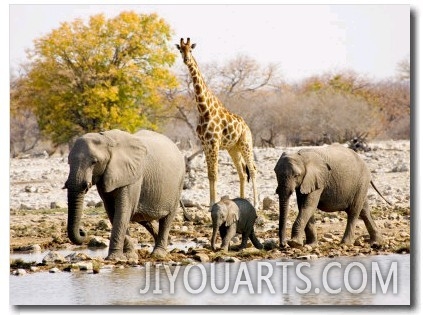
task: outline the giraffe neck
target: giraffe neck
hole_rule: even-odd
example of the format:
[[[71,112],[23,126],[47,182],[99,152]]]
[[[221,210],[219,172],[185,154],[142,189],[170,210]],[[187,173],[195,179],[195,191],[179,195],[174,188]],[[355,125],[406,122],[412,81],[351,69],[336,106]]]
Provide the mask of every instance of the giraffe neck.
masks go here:
[[[208,111],[210,111],[213,106],[216,110],[218,106],[221,107],[221,105],[217,98],[209,89],[201,73],[196,61],[192,56],[192,62],[188,67],[190,74],[192,78],[195,95],[198,109],[201,115]]]

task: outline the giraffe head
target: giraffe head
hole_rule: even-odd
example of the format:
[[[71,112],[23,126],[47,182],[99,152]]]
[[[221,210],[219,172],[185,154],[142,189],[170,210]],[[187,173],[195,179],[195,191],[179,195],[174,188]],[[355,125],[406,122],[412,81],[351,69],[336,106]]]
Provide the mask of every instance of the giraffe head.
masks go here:
[[[180,45],[178,44],[176,44],[177,49],[179,50],[182,56],[183,60],[183,62],[187,65],[189,65],[191,63],[192,59],[192,54],[191,56],[192,49],[194,49],[196,45],[195,43],[193,44],[190,43],[190,38],[187,38],[187,42],[185,44],[183,38],[181,38],[180,41]]]

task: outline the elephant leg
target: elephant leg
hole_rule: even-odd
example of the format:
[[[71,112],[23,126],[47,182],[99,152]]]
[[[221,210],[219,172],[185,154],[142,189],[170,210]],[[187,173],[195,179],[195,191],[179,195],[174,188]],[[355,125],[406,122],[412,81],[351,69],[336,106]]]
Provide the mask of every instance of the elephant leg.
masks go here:
[[[222,242],[221,249],[228,252],[231,239],[235,236],[236,232],[236,224],[233,224],[227,228],[226,235],[223,237]]]
[[[355,229],[358,217],[361,211],[357,211],[356,208],[352,207],[347,212],[347,224],[345,232],[343,237],[341,241],[342,244],[346,244],[348,245],[353,243],[355,236]]]
[[[123,253],[125,257],[129,260],[138,260],[138,255],[135,249],[135,247],[128,233],[125,237],[124,242]]]
[[[169,234],[171,226],[172,223],[176,213],[176,211],[174,211],[170,213],[165,217],[161,218],[159,221],[159,229],[158,233],[157,240],[155,243],[155,246],[151,255],[157,258],[164,258],[167,254],[167,246]]]
[[[151,234],[154,239],[154,242],[157,243],[158,239],[158,232],[156,228],[152,223],[153,222],[148,221],[147,221],[140,222],[140,224],[145,227],[147,231]]]
[[[126,235],[128,228],[131,214],[129,210],[130,208],[128,204],[128,191],[127,187],[122,187],[117,194],[115,201],[115,211],[113,217],[112,229],[110,241],[109,253],[106,259],[111,260],[116,260],[127,259],[123,254]]]
[[[238,249],[239,250],[243,249],[247,247],[247,243],[249,236],[250,232],[243,232],[242,235],[242,240],[240,245]]]
[[[263,249],[263,246],[260,242],[255,235],[254,229],[253,229],[250,234],[249,237],[251,241],[255,247],[255,248],[259,249]]]
[[[292,229],[291,240],[287,241],[290,247],[303,247],[303,238],[306,226],[309,222],[315,211],[316,211],[318,202],[320,197],[321,191],[314,191],[308,195],[299,199],[297,195],[298,209],[299,207],[299,213],[293,225]]]
[[[314,215],[312,215],[307,224],[305,228],[306,240],[306,244],[311,245],[313,245],[317,243],[317,235],[315,225],[315,219]]]
[[[223,243],[223,239],[226,237],[228,228],[223,224],[220,226],[219,227],[219,234],[222,242],[221,246],[222,248]]]
[[[382,239],[377,229],[376,223],[374,221],[371,215],[368,204],[367,200],[366,200],[363,208],[360,214],[360,218],[363,220],[368,231],[370,236],[370,243],[372,244],[377,243],[381,243]]]

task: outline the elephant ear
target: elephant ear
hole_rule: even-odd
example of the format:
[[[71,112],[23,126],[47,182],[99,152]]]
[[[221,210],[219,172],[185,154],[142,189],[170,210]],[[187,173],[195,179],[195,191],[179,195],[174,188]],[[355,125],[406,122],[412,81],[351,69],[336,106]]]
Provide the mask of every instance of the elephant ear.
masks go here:
[[[110,159],[103,175],[104,188],[106,192],[110,192],[118,188],[132,184],[139,180],[142,174],[145,157],[147,153],[147,149],[140,139],[128,133],[118,130],[113,130],[111,131],[103,132],[102,134],[109,139]]]
[[[234,201],[228,200],[228,202],[225,202],[228,210],[228,214],[226,222],[226,227],[230,226],[235,223],[239,220],[239,210],[238,206],[233,202]]]
[[[329,175],[330,170],[330,166],[326,163],[320,155],[315,152],[299,152],[299,155],[303,157],[303,160],[305,164],[305,175],[302,182],[300,186],[300,192],[303,194],[308,194],[323,187],[324,187]]]

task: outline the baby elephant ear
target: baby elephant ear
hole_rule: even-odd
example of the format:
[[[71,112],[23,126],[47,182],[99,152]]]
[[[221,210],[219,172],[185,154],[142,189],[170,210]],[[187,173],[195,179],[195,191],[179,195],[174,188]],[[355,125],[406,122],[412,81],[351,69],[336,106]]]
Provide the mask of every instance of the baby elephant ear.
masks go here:
[[[227,216],[226,225],[227,227],[230,226],[235,223],[239,220],[239,209],[237,205],[232,201],[231,201],[227,203],[228,214]]]

